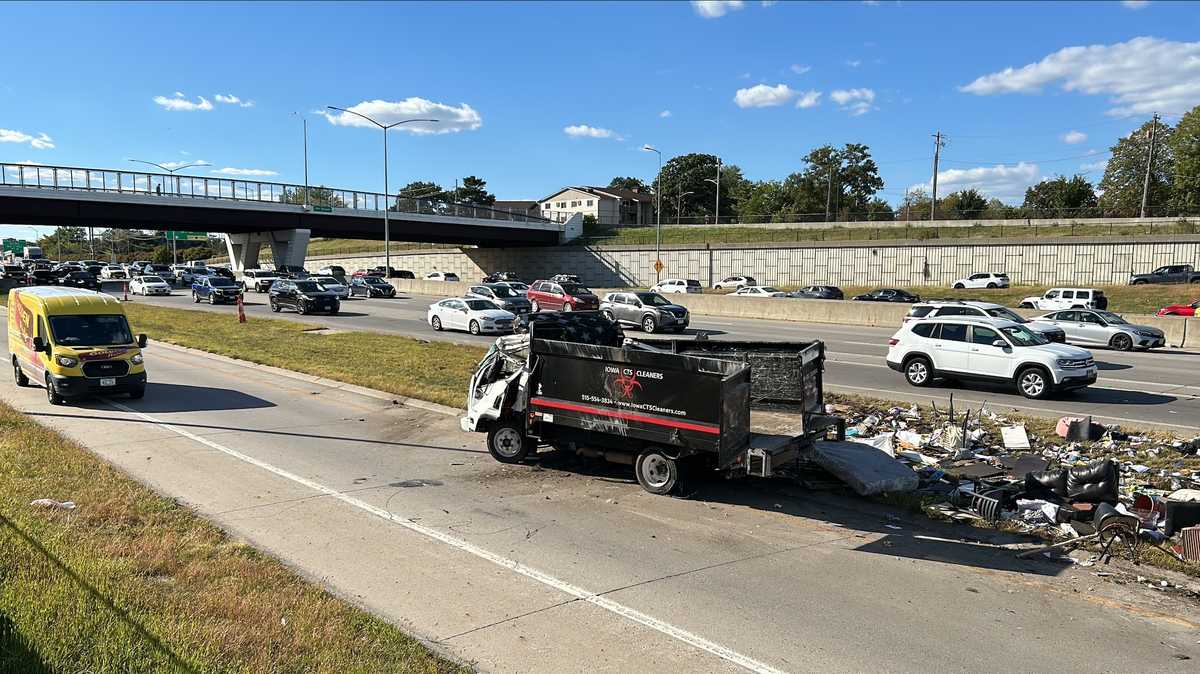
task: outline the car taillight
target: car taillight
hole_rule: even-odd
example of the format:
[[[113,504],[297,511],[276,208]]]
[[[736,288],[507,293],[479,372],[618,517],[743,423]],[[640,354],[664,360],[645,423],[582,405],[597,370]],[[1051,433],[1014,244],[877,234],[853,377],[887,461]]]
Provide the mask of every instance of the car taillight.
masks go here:
[[[888,343],[889,346],[894,346],[898,344],[899,340],[895,338],[889,338]]]

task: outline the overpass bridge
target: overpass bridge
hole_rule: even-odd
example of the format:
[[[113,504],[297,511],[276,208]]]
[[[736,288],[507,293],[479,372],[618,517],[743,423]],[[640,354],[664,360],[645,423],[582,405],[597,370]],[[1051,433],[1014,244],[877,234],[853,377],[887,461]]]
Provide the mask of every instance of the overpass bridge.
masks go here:
[[[474,205],[397,197],[379,193],[220,177],[200,177],[108,169],[0,163],[0,223],[37,225],[218,232],[225,234],[231,262],[238,269],[257,267],[262,245],[270,245],[275,263],[303,265],[310,236],[383,240],[385,207],[388,212],[390,239],[396,241],[460,244],[486,247],[553,246],[582,234],[582,217],[559,223],[525,213]]]

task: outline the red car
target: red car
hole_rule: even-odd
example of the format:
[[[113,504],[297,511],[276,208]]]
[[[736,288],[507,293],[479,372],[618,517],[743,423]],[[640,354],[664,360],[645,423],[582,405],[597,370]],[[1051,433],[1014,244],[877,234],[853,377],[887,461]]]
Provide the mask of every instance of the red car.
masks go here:
[[[1198,308],[1200,310],[1200,300],[1196,300],[1189,304],[1175,304],[1164,307],[1157,312],[1157,316],[1196,316]]]
[[[382,270],[374,269],[366,270],[362,269],[358,269],[352,273],[352,277],[362,277],[366,276],[383,277],[384,275]]]
[[[590,290],[581,284],[540,280],[535,282],[528,291],[527,296],[531,303],[531,311],[536,312],[544,310],[553,311],[576,311],[599,310],[599,298]]]

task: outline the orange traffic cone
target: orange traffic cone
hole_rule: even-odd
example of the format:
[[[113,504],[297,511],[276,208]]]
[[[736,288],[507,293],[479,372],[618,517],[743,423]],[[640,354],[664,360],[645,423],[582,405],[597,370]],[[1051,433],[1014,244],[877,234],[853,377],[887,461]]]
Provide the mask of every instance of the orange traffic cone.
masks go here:
[[[243,296],[239,294],[236,301],[237,309],[238,323],[244,323],[247,321],[244,309]]]

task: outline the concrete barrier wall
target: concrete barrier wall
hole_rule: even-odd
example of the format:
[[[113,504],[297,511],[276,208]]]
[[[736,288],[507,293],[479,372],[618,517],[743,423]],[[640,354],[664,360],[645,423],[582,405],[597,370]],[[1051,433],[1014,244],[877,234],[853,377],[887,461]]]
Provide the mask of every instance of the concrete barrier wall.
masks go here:
[[[1006,271],[1015,284],[1109,285],[1126,283],[1131,272],[1146,272],[1164,264],[1200,264],[1200,234],[1165,237],[1022,239],[976,239],[913,241],[815,242],[758,246],[664,246],[661,256],[666,267],[662,276],[699,279],[706,287],[725,277],[745,274],[771,285],[806,285],[810,284],[908,286],[948,285],[954,280],[979,271]],[[454,272],[471,282],[491,272],[511,271],[530,281],[562,273],[575,273],[593,287],[647,287],[655,282],[655,250],[645,247],[606,247],[564,246],[549,248],[505,248],[449,249],[403,253],[392,256],[392,266],[414,272],[419,278],[433,271]],[[314,269],[327,264],[341,264],[350,270],[384,263],[381,255],[311,258],[306,266]]]

